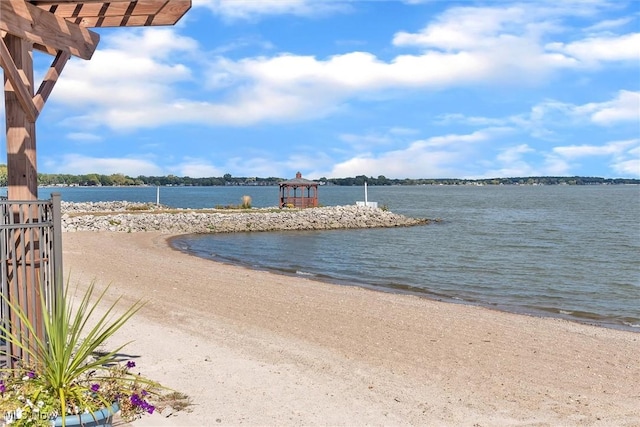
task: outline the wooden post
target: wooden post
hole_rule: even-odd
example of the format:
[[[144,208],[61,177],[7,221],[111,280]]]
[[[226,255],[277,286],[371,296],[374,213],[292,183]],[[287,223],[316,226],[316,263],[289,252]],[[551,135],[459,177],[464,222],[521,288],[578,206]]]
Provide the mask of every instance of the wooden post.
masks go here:
[[[21,105],[15,89],[8,80],[5,72],[4,83],[7,151],[8,185],[8,200],[37,200],[37,176],[36,153],[35,121],[30,121],[27,114]],[[31,97],[33,97],[33,63],[31,43],[23,39],[7,33],[4,39],[10,54]]]
[[[8,179],[8,199],[19,201],[37,200],[37,178],[35,120],[30,118],[19,97],[18,90],[9,80],[7,71],[4,80],[6,128]],[[16,232],[13,243],[14,253],[9,272],[9,300],[14,304],[20,306],[26,311],[31,322],[35,326],[39,339],[45,339],[42,324],[40,296],[38,248],[39,242],[36,233],[26,230],[21,233]],[[29,97],[33,99],[34,89],[33,62],[33,51],[31,42],[8,33],[4,38],[6,47]],[[14,223],[31,222],[37,221],[37,211],[35,207],[13,209]],[[14,313],[10,316],[15,332],[27,332],[19,324]],[[20,354],[24,360],[28,360],[22,351],[14,347],[12,354]],[[27,334],[24,338],[27,342],[34,339]]]

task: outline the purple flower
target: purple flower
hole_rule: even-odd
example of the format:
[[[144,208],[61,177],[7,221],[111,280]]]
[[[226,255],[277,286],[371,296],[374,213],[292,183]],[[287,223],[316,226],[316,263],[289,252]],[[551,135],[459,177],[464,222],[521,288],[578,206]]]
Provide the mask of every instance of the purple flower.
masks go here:
[[[34,371],[29,371],[27,374],[28,378],[32,379],[36,377],[36,375]]]
[[[4,393],[6,390],[6,386],[2,380],[0,380],[0,393]]]
[[[155,407],[147,402],[145,401],[143,401],[141,405],[140,405],[143,410],[151,414],[154,411]]]
[[[132,405],[137,406],[141,406],[144,402],[139,396],[138,394],[132,394],[130,398],[130,401]]]
[[[134,367],[136,366],[135,362],[130,360],[126,363],[126,367],[129,369]]]
[[[100,388],[100,385],[98,384],[92,384],[90,388],[93,393],[98,392],[99,388]]]
[[[140,408],[150,414],[154,412],[155,408],[156,407],[150,404],[145,400],[143,399],[139,396],[140,395],[133,393],[130,398],[130,401],[132,405]],[[146,396],[147,393],[144,390],[143,392]]]

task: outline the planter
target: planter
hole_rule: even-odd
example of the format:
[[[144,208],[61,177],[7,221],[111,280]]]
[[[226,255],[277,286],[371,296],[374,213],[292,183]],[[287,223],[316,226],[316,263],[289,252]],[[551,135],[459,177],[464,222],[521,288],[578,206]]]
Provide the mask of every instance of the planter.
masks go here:
[[[115,403],[109,408],[104,408],[93,413],[88,413],[80,415],[69,415],[65,417],[65,427],[74,427],[78,426],[85,427],[112,427],[112,420],[115,413],[119,411],[119,405]],[[52,426],[60,427],[63,426],[62,417],[58,417],[52,422]]]

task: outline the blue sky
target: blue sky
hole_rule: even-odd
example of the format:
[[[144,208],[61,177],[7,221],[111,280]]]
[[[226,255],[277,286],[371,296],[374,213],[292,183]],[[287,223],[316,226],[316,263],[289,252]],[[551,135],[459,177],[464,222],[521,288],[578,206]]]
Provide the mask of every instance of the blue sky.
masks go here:
[[[192,8],[175,27],[100,29],[101,41],[91,61],[71,59],[37,123],[38,171],[48,173],[206,176],[293,177],[298,170],[311,179],[362,175],[395,178],[471,178],[560,175],[640,178],[640,1],[466,1],[194,0]],[[35,79],[39,82],[52,57],[37,54]],[[7,158],[4,134],[0,146],[0,164]]]

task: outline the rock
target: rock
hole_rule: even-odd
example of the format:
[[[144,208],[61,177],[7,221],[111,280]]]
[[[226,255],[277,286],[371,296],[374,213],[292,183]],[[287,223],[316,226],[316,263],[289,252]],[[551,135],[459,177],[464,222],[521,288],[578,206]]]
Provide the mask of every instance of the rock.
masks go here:
[[[303,209],[299,210],[267,208],[238,212],[228,211],[194,210],[168,209],[164,207],[126,202],[95,202],[78,203],[62,202],[62,227],[65,232],[82,231],[101,231],[124,232],[155,231],[171,233],[211,233],[276,231],[285,230],[317,230],[411,226],[428,224],[431,220],[407,217],[377,208],[353,205]]]

